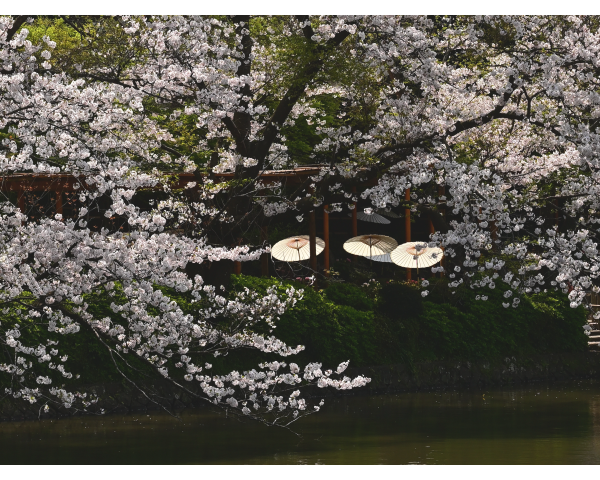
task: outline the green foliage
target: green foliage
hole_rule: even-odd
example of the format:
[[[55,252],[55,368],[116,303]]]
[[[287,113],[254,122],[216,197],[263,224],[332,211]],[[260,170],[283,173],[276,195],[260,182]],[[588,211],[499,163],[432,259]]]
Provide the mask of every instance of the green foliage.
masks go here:
[[[495,289],[486,291],[487,301],[476,300],[474,292],[463,290],[456,304],[424,302],[424,312],[420,319],[418,348],[424,358],[433,359],[455,358],[476,359],[490,358],[508,355],[519,355],[523,356],[555,353],[583,351],[587,348],[587,342],[581,327],[585,322],[585,313],[582,307],[571,309],[565,295],[553,293],[547,293],[522,297],[518,308],[503,308],[502,303],[506,301],[502,294],[508,289],[504,284],[498,284]]]
[[[380,296],[379,307],[380,311],[393,321],[397,321],[401,319],[419,317],[423,312],[423,304],[420,289],[416,283],[408,282],[390,282],[381,286],[379,294]]]
[[[29,32],[28,39],[34,44],[42,42],[43,37],[47,36],[56,43],[55,50],[51,52],[53,55],[51,58],[50,63],[54,65],[56,62],[56,57],[77,48],[81,43],[82,39],[81,34],[65,23],[63,19],[59,18],[43,17],[37,17],[32,24],[26,24],[21,28],[26,28]],[[55,51],[59,53],[54,54]]]
[[[292,309],[285,313],[278,324],[276,334],[291,345],[304,344],[307,350],[298,357],[298,361],[314,361],[318,359],[329,365],[349,358],[353,366],[453,359],[472,360],[518,355],[524,356],[583,351],[587,348],[587,340],[581,327],[586,322],[583,308],[571,309],[566,296],[554,292],[522,297],[519,308],[503,308],[505,285],[500,282],[495,289],[484,292],[488,297],[487,301],[475,300],[478,293],[466,288],[459,288],[453,295],[444,280],[433,280],[428,288],[431,293],[424,300],[418,287],[414,282],[393,282],[381,285],[377,290],[377,302],[370,298],[373,289],[345,283],[333,283],[321,292],[293,281],[282,284],[305,288],[304,298]],[[265,290],[274,280],[237,276],[236,285]]]
[[[4,311],[0,318],[3,327],[17,327],[21,333],[20,340],[27,345],[47,345],[49,340],[54,341],[61,354],[50,363],[61,364],[60,356],[67,355],[68,359],[65,365],[65,370],[72,373],[73,377],[69,379],[64,377],[54,369],[49,368],[49,363],[40,363],[35,367],[36,375],[45,375],[54,379],[56,385],[88,384],[122,382],[123,378],[118,371],[106,347],[99,342],[95,334],[89,329],[83,328],[76,334],[60,334],[56,332],[49,332],[47,322],[41,322],[34,316],[28,314],[32,306],[39,306],[38,301],[30,295],[24,294],[20,299],[20,305],[15,305],[8,311]],[[90,312],[111,311],[105,299],[97,299],[90,295],[85,300],[91,300]],[[144,366],[134,360],[131,368],[121,364],[120,368],[133,378],[141,378],[142,374],[140,369]],[[0,389],[9,386],[6,382],[10,382],[10,377],[0,374]],[[5,349],[0,362],[6,361],[10,363],[12,353]],[[24,375],[33,375],[30,371]]]
[[[367,293],[364,288],[360,288],[352,284],[346,283],[333,283],[325,289],[324,293],[329,300],[339,305],[346,305],[358,310],[371,311],[374,309],[375,305],[374,301],[366,295]]]
[[[321,361],[327,369],[336,366],[342,361],[349,360],[353,366],[374,364],[378,361],[375,330],[375,315],[373,311],[365,311],[354,307],[367,308],[370,300],[363,293],[361,301],[351,300],[355,306],[335,303],[322,291],[317,291],[298,282],[283,282],[279,288],[282,293],[290,286],[299,289],[304,287],[304,298],[293,308],[287,311],[281,318],[274,333],[289,345],[303,344],[307,349],[292,360],[299,363]],[[240,275],[233,277],[232,285],[238,289],[245,287],[259,291],[264,291],[274,283],[274,279],[265,279]],[[351,298],[350,290],[338,289],[338,299]],[[361,291],[357,286],[354,291]]]
[[[300,365],[316,361],[323,362],[324,368],[335,368],[341,361],[350,360],[352,366],[361,366],[455,359],[474,361],[509,356],[531,356],[547,354],[586,351],[587,340],[581,327],[585,322],[584,308],[571,309],[565,295],[553,292],[522,297],[518,308],[503,308],[505,285],[499,281],[494,290],[475,292],[467,288],[459,288],[454,295],[444,288],[444,280],[432,281],[428,288],[431,293],[424,301],[419,288],[408,282],[361,287],[346,283],[333,283],[323,290],[316,290],[299,282],[232,275],[232,294],[245,288],[263,293],[276,284],[278,293],[283,295],[289,287],[303,290],[303,299],[281,317],[273,333],[268,326],[257,327],[256,332],[268,335],[274,334],[291,346],[305,345],[305,351],[286,360]],[[122,378],[115,364],[132,379],[148,379],[153,373],[149,366],[128,355],[128,366],[118,359],[113,359],[91,330],[84,329],[73,336],[47,332],[47,326],[27,316],[28,305],[36,299],[24,297],[20,308],[2,315],[2,324],[7,327],[20,324],[23,338],[28,344],[45,343],[49,337],[59,342],[61,352],[69,354],[67,370],[80,375],[80,379],[59,379],[59,384],[120,382]],[[275,355],[249,350],[243,350],[227,356],[206,358],[216,372],[254,368],[261,362],[276,359]],[[113,297],[98,293],[85,295],[90,311],[97,318],[110,317],[115,324],[124,321],[110,309],[111,302],[123,302],[117,286]],[[185,294],[173,292],[165,288],[164,293],[170,295],[186,313],[191,313],[194,308]],[[487,301],[475,300],[476,295],[483,293],[489,297]],[[45,372],[42,365],[40,373],[55,376],[55,371]],[[221,327],[228,328],[225,320]]]

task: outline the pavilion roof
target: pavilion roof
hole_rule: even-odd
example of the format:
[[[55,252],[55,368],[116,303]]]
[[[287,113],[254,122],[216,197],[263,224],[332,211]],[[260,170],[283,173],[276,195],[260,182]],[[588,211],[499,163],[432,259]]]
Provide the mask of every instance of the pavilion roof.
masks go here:
[[[57,191],[69,191],[74,190],[74,186],[83,176],[63,173],[55,174],[17,173],[0,177],[0,191],[6,192],[15,191],[44,191],[48,190]],[[291,169],[275,170],[268,170],[260,172],[260,179],[267,181],[283,181],[287,184],[297,184],[303,181],[308,177],[319,173],[320,169],[327,165],[308,165]],[[178,187],[183,187],[186,183],[195,181],[197,178],[194,173],[172,172],[164,172],[168,175],[177,175],[179,180],[176,185]],[[224,172],[213,175],[217,178],[224,180],[234,178],[235,172]]]

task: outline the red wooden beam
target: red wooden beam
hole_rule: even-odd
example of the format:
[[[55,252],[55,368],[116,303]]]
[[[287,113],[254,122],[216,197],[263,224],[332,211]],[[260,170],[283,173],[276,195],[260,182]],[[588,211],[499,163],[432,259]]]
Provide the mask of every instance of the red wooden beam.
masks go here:
[[[261,276],[265,277],[269,277],[269,253],[263,253],[260,258],[261,262]],[[265,243],[268,239],[268,226],[265,225],[260,227],[261,231],[261,240]]]
[[[357,202],[354,202],[354,208],[352,212],[352,233],[353,237],[354,237],[358,236],[357,229]],[[354,186],[353,185],[352,190],[353,194],[356,193],[356,187]]]
[[[56,191],[55,193],[56,197],[55,208],[56,213],[62,215],[63,213],[63,203],[62,199],[63,193],[62,191]]]
[[[67,191],[74,190],[73,185],[86,182],[84,177],[70,174],[43,174],[20,173],[0,177],[0,191],[19,191],[25,183],[30,191],[58,190]],[[321,167],[310,166],[284,170],[264,171],[260,173],[260,180],[266,184],[283,181],[287,184],[298,184],[305,181],[307,177],[318,174]],[[177,180],[173,183],[173,188],[185,188],[187,184],[198,180],[194,173],[164,173],[168,175],[176,176]],[[219,181],[227,181],[235,178],[235,173],[227,172],[214,175]],[[373,186],[377,184],[377,178],[364,182],[364,186]],[[93,189],[93,184],[87,187]]]
[[[405,208],[405,239],[406,243],[411,242],[411,227],[410,208]],[[405,196],[405,201],[410,202],[410,189],[406,189]],[[407,280],[411,280],[411,269],[407,267]]]
[[[329,215],[327,211],[328,205],[324,205],[323,210],[323,239],[325,244],[324,253],[324,265],[325,275],[329,276],[330,263],[329,252]]]

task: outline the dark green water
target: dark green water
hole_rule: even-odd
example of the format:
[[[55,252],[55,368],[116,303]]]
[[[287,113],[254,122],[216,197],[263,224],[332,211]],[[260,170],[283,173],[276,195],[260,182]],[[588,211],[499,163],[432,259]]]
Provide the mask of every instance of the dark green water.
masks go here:
[[[346,397],[328,400],[320,413],[301,420],[296,427],[302,438],[282,429],[270,428],[254,422],[242,422],[203,410],[185,411],[178,420],[161,413],[120,416],[82,417],[51,421],[0,423],[0,455],[2,463],[33,464],[131,464],[402,464],[413,463],[438,464],[600,464],[600,386],[599,382],[583,381],[561,385],[478,391],[415,393],[391,395]]]

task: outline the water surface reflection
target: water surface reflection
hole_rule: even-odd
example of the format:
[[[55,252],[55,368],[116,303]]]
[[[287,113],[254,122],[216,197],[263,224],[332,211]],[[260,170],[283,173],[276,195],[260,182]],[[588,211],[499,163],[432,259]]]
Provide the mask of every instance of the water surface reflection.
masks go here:
[[[373,396],[351,396],[327,400],[322,412],[297,422],[296,429],[302,436],[298,437],[288,431],[250,422],[229,419],[205,410],[183,411],[180,421],[162,413],[96,417],[82,417],[53,421],[0,423],[0,454],[3,463],[42,464],[64,463],[83,464],[316,464],[398,464],[417,463],[442,464],[600,464],[600,385],[592,380],[566,384],[509,389],[454,392],[450,391]]]

